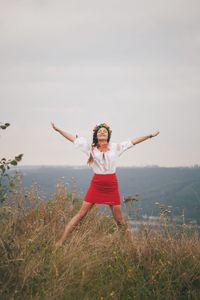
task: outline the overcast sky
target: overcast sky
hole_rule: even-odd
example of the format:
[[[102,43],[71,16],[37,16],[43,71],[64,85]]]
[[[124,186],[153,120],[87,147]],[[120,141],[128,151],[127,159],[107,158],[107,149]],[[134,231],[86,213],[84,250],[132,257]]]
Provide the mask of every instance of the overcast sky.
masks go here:
[[[113,131],[111,141],[115,142],[150,134],[159,130],[161,135],[141,143],[126,151],[118,160],[118,166],[135,166],[156,165],[169,167],[178,166],[189,166],[200,163],[200,37],[200,1],[170,0],[166,1],[158,0],[120,0],[83,0],[58,0],[54,1],[46,0],[0,0],[0,122],[8,122],[12,125],[0,133],[0,158],[4,157],[11,158],[20,153],[24,154],[21,165],[86,165],[87,157],[69,141],[53,130],[50,123],[52,121],[60,128],[72,134],[87,137],[89,142],[92,142],[92,128],[100,122],[107,122]]]

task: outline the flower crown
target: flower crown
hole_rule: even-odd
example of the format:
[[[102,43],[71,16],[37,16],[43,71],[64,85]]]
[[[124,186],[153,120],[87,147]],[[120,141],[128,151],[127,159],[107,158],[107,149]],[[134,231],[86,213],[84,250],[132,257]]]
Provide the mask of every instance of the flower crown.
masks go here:
[[[101,123],[101,124],[96,125],[93,129],[94,132],[99,130],[101,127],[105,127],[111,135],[112,131],[109,126],[105,123]]]

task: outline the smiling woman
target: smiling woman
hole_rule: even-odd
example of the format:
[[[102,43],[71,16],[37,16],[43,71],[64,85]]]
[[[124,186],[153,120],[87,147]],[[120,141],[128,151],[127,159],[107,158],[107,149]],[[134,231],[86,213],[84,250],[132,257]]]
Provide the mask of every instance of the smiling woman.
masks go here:
[[[78,136],[75,137],[70,134],[59,129],[52,123],[53,128],[60,133],[66,138],[74,143],[75,147],[78,148],[88,156],[88,163],[92,168],[94,172],[90,185],[85,195],[83,203],[79,211],[66,226],[63,234],[59,241],[55,245],[60,246],[78,223],[87,213],[94,204],[106,204],[110,206],[114,218],[119,228],[126,228],[125,232],[128,232],[128,224],[123,215],[120,206],[120,196],[118,184],[118,180],[116,174],[116,159],[120,156],[127,150],[131,148],[138,143],[157,135],[159,132],[150,135],[137,138],[133,140],[128,139],[119,143],[114,143],[110,141],[112,131],[106,123],[102,123],[94,127],[93,132],[93,140],[91,146],[88,142],[86,138],[82,136],[78,137]]]

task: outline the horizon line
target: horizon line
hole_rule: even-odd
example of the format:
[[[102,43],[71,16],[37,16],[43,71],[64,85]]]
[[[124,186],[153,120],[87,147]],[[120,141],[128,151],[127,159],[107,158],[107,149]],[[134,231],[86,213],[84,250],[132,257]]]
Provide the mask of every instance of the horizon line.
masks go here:
[[[200,164],[195,164],[188,166],[189,165],[183,166],[164,166],[153,164],[151,165],[144,165],[139,166],[135,165],[129,166],[117,166],[116,169],[119,168],[144,168],[148,167],[165,168],[200,168]],[[15,166],[18,168],[23,167],[60,167],[83,168],[91,169],[92,168],[86,165],[63,165],[57,164],[59,165],[51,164],[35,164],[33,165],[29,164],[25,164],[23,165],[19,165]]]

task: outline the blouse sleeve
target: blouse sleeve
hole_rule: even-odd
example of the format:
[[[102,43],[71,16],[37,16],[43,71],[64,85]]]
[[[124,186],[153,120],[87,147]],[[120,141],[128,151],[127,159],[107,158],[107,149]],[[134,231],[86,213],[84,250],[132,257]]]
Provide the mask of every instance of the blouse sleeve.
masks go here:
[[[117,147],[116,148],[118,156],[121,156],[122,153],[131,148],[134,146],[130,139],[128,139],[119,143],[117,143]]]
[[[90,155],[90,147],[88,142],[86,138],[82,136],[78,137],[77,135],[76,138],[73,143],[74,143],[75,148],[77,148],[81,150],[83,152],[88,156]]]

